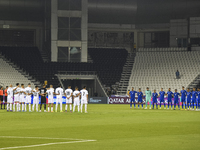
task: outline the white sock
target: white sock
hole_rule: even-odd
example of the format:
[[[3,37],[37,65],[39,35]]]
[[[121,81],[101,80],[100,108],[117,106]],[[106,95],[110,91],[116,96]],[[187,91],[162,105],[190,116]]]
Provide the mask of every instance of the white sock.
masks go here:
[[[68,105],[66,103],[65,109],[67,112]]]
[[[73,112],[75,112],[75,107],[76,105],[74,103],[73,108]]]
[[[70,112],[72,109],[72,104],[70,104]]]
[[[7,110],[9,110],[9,104],[7,102]]]
[[[34,111],[35,104],[33,104],[32,107],[32,111]]]
[[[53,107],[51,107],[51,111],[53,112]]]
[[[80,111],[79,108],[80,109],[78,104],[78,112]]]
[[[16,111],[19,111],[19,106],[18,108],[19,104],[18,102],[16,105]]]
[[[48,113],[50,110],[49,105],[48,107]]]
[[[21,104],[19,102],[18,109],[20,111]]]
[[[10,105],[10,110],[12,110],[12,102]]]
[[[83,104],[81,104],[81,112],[82,114],[82,110]]]
[[[87,112],[87,104],[85,104],[85,112]]]
[[[27,104],[24,104],[25,110],[26,112],[27,108],[27,106],[26,108]]]
[[[15,111],[15,102],[13,105],[13,111]]]
[[[62,111],[62,101],[60,104],[60,111]]]
[[[29,102],[29,111],[31,111],[31,104]]]
[[[36,111],[38,111],[38,104],[36,104]]]
[[[56,110],[57,112],[58,103],[56,103]]]
[[[24,111],[24,104],[22,104],[22,111]]]

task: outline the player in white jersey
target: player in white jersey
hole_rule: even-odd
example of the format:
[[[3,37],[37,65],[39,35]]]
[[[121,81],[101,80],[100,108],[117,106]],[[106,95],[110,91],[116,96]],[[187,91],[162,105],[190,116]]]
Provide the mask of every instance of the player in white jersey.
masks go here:
[[[24,84],[21,84],[20,93],[20,104],[22,104],[22,111],[24,111],[24,106],[26,99],[25,100],[26,95],[26,91],[24,87]],[[19,110],[20,112],[20,109]]]
[[[29,86],[25,88],[26,92],[26,101],[25,106],[25,110],[26,112],[26,107],[27,105],[26,104],[29,104],[29,112],[31,112],[31,100],[32,90],[30,82],[28,85]]]
[[[54,96],[55,95],[59,95],[55,93],[54,90],[53,85],[50,85],[50,86],[49,90],[48,88],[46,93],[48,96],[48,112],[50,112],[50,103],[51,105],[51,112],[55,112],[53,110]]]
[[[32,91],[34,97],[33,98],[33,102],[32,111],[34,111],[34,108],[36,104],[36,112],[38,112],[38,108],[39,100],[40,90],[39,92],[38,86],[35,86],[35,89],[33,90]]]
[[[81,91],[80,90],[81,96],[81,112],[82,114],[82,109],[84,103],[85,105],[85,113],[87,113],[87,109],[88,99],[88,90],[87,92],[86,87],[85,85]]]
[[[10,108],[10,111],[12,111],[13,95],[13,91],[14,91],[18,88],[13,88],[12,84],[11,84],[7,91],[8,96],[7,99],[7,110],[8,112]],[[11,107],[9,107],[9,106],[10,106]]]
[[[79,108],[80,102],[80,94],[81,94],[79,90],[78,92],[78,87],[75,87],[75,91],[73,93],[73,97],[74,103],[73,108],[73,112],[75,112],[75,108],[77,105],[78,108],[78,112],[80,112]]]
[[[17,82],[16,87],[13,88],[17,88],[14,92],[14,100],[13,107],[13,111],[15,111],[15,104],[16,102],[17,110],[18,112],[19,110],[19,103],[20,97],[19,98],[20,94],[19,96],[20,92],[19,82],[18,84]]]
[[[63,88],[62,90],[61,85],[59,85],[57,89],[56,87],[56,92],[55,93],[57,94],[56,105],[55,111],[57,112],[57,108],[59,102],[60,104],[60,112],[64,112],[62,110],[62,100]]]
[[[66,104],[65,110],[67,113],[68,103],[70,106],[70,112],[72,112],[72,100],[73,90],[72,90],[70,85],[69,84],[68,89],[65,90]]]

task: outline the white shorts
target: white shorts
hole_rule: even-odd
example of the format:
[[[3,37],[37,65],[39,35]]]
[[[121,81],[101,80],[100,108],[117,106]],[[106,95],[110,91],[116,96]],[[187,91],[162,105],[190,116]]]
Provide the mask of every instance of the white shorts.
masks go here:
[[[66,97],[66,104],[68,104],[72,103],[72,99],[71,96],[68,100]]]
[[[62,97],[57,97],[56,102],[57,103],[62,103]]]
[[[33,104],[39,104],[39,98],[34,98],[33,100]]]
[[[48,98],[48,103],[52,103],[50,104],[54,103],[54,98]]]
[[[14,102],[19,102],[20,100],[20,98],[18,94],[17,94],[15,95],[14,96]]]
[[[25,96],[21,95],[20,97],[20,101],[21,103],[25,103],[26,101]]]
[[[74,100],[74,104],[75,106],[78,105],[79,107],[80,103],[80,100]]]
[[[87,102],[88,104],[87,99],[81,99],[81,104],[87,104]]]
[[[7,103],[13,103],[13,96],[8,96],[7,99]]]
[[[31,103],[31,96],[26,96],[26,103]]]

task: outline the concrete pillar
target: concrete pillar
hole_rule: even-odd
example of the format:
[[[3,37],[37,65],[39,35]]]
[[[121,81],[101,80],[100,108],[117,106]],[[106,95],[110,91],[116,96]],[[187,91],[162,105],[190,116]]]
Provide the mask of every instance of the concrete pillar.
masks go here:
[[[82,10],[81,25],[81,62],[87,62],[88,46],[87,47],[88,35],[88,0],[82,0]]]
[[[58,22],[57,7],[57,0],[51,0],[51,61],[56,62],[57,62],[58,51],[57,48],[57,40],[58,26]]]

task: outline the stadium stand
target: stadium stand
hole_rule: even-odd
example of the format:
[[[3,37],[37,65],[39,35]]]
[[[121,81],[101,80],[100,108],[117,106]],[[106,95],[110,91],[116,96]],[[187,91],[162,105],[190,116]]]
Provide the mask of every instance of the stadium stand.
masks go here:
[[[61,71],[96,71],[98,75],[101,82],[107,86],[110,86],[120,81],[122,71],[128,54],[126,50],[124,49],[105,49],[93,48],[88,50],[89,54],[93,60],[93,63],[65,62],[44,62],[41,57],[39,50],[35,47],[0,47],[0,50],[5,57],[9,60],[20,66],[20,68],[27,72],[30,76],[34,77],[34,78],[42,83],[46,80],[48,81],[48,84],[52,84],[55,86],[57,86],[59,82],[57,76],[54,75]]]
[[[97,73],[102,83],[108,86],[110,86],[120,81],[121,77],[121,74],[123,70],[123,66],[125,65],[127,56],[128,56],[128,52],[124,49],[118,49],[100,48],[89,48],[88,51],[89,54],[93,60],[94,65],[95,67],[95,71],[97,71]]]
[[[186,51],[186,49],[182,48],[141,48],[143,49],[139,49],[137,53],[136,52],[135,62],[132,69],[132,73],[129,81],[129,85],[127,89],[128,90],[132,88],[130,87],[134,87],[136,90],[141,87],[144,92],[148,86],[151,90],[157,89],[155,90],[160,91],[160,88],[164,88],[166,92],[170,87],[173,92],[175,88],[176,89],[180,92],[182,86],[186,87],[198,76],[200,72],[199,67],[199,52],[197,51]],[[181,78],[176,80],[175,73],[177,69],[179,70]]]
[[[31,83],[31,81],[29,80],[20,73],[14,68],[5,61],[4,62],[3,58],[0,57],[0,85],[6,87],[4,86],[9,86],[11,83],[14,87],[16,83],[16,82],[23,83],[24,83],[25,87],[26,85],[27,87],[28,83]],[[34,87],[34,84],[32,83],[32,87]]]

